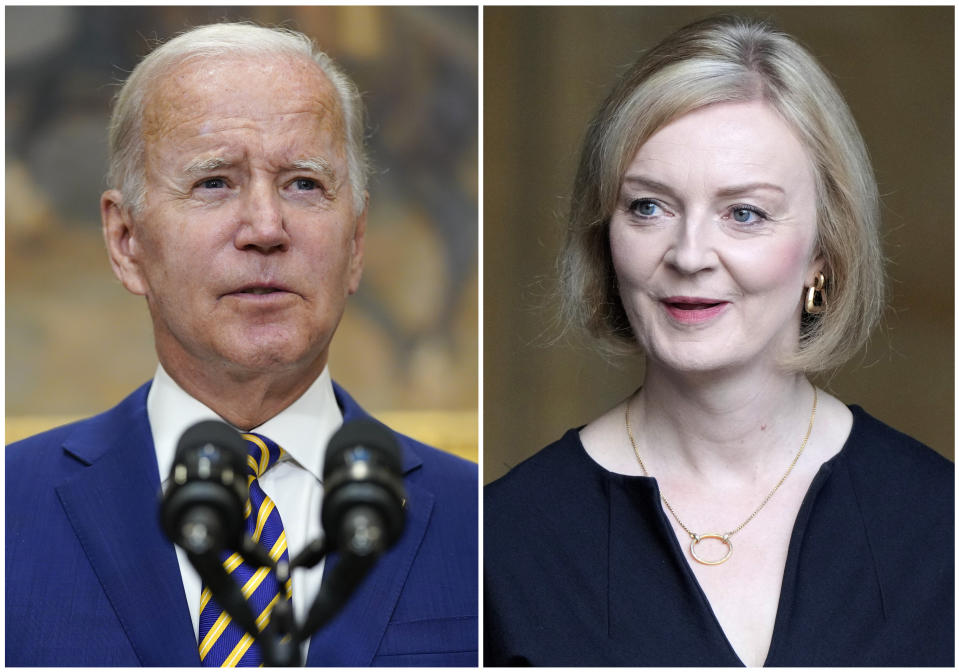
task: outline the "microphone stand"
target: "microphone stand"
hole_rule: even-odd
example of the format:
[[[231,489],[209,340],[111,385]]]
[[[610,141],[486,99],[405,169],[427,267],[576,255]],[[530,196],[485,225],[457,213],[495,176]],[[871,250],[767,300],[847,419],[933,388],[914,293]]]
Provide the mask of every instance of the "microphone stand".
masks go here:
[[[358,507],[356,512],[344,527],[342,536],[346,541],[342,545],[338,562],[327,567],[327,575],[298,635],[304,639],[331,620],[347,601],[362,580],[375,564],[379,556],[386,549],[386,540],[381,527],[379,517],[375,510],[369,507]],[[306,548],[294,561],[295,566],[314,566],[325,553],[325,543],[317,541]]]
[[[295,641],[295,627],[291,604],[284,591],[280,591],[279,599],[271,613],[269,625],[262,631],[256,626],[256,618],[239,585],[226,571],[218,552],[195,553],[187,550],[187,557],[211,592],[213,598],[233,620],[252,636],[263,652],[265,665],[273,667],[298,666],[302,665],[299,647],[300,640]],[[286,563],[278,564],[273,561],[263,547],[245,535],[239,554],[253,566],[268,566],[275,574],[280,586],[284,586],[291,572]]]
[[[255,639],[268,666],[299,666],[301,662],[300,645],[330,620],[342,609],[382,553],[403,533],[405,492],[400,474],[400,451],[390,430],[371,420],[360,420],[344,426],[331,438],[324,466],[325,488],[322,523],[326,537],[313,541],[290,562],[275,563],[266,549],[242,531],[243,502],[250,496],[236,474],[245,473],[246,451],[244,443],[235,429],[219,421],[205,421],[192,426],[180,437],[169,490],[161,496],[160,515],[162,527],[169,538],[186,551],[188,558],[223,611]],[[236,581],[225,571],[220,556],[224,550],[236,550],[249,565],[273,570],[280,586],[285,586],[295,568],[312,568],[327,556],[333,547],[338,551],[338,561],[330,563],[319,592],[302,627],[297,627],[290,599],[282,589],[265,628],[260,632],[255,614]]]
[[[296,625],[291,603],[282,590],[265,629],[261,631],[256,627],[256,618],[240,587],[227,573],[217,552],[195,553],[187,550],[187,557],[211,592],[214,599],[234,621],[251,634],[263,653],[265,667],[290,667],[303,665],[299,645],[337,614],[375,564],[378,557],[385,549],[385,536],[377,524],[375,511],[371,509],[367,515],[363,512],[353,518],[338,561],[329,568],[302,628]],[[275,563],[263,547],[245,534],[239,554],[251,565],[268,567],[275,573],[280,586],[284,585],[295,568],[313,568],[330,553],[325,540],[315,539],[289,563]]]

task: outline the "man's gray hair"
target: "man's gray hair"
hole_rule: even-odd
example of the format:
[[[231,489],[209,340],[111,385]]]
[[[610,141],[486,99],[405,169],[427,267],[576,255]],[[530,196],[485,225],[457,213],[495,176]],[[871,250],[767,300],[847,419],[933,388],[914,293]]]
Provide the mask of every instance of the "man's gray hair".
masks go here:
[[[367,166],[363,144],[363,106],[357,86],[339,68],[328,55],[318,50],[310,38],[299,32],[283,28],[269,28],[247,23],[219,23],[198,27],[180,34],[151,52],[134,69],[116,96],[108,132],[109,150],[109,165],[107,179],[110,187],[121,191],[127,208],[136,213],[145,205],[146,191],[144,168],[144,140],[142,130],[144,103],[148,93],[166,73],[188,59],[205,56],[232,55],[285,55],[305,58],[314,61],[330,81],[336,91],[344,124],[347,162],[355,212],[361,211],[364,205],[367,179]]]

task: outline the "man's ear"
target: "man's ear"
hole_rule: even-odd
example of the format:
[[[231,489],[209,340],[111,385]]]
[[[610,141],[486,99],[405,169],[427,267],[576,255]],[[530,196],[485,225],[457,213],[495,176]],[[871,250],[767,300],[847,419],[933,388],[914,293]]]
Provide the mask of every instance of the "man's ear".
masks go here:
[[[368,192],[364,192],[364,202],[362,210],[355,218],[353,236],[350,242],[350,251],[348,289],[349,294],[354,294],[358,289],[360,281],[362,275],[366,228],[369,198]]]
[[[119,190],[108,190],[101,195],[100,208],[103,234],[112,269],[125,288],[133,294],[146,295],[147,285],[142,274],[139,257],[140,247],[135,232],[134,223],[128,208],[124,207],[123,196]]]

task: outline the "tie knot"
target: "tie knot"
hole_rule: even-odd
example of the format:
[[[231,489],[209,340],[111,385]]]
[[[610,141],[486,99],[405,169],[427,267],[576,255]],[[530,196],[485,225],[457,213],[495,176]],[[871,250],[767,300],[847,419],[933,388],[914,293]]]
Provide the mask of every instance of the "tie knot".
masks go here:
[[[244,433],[243,438],[247,441],[248,449],[247,471],[248,475],[254,478],[259,478],[273,465],[277,462],[284,452],[276,443],[264,436],[253,433]]]

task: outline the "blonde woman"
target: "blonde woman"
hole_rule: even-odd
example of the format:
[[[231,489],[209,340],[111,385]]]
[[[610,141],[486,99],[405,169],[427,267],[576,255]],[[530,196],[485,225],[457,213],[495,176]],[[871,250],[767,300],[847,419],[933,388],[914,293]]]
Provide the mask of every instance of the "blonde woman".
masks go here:
[[[643,56],[617,83],[588,129],[571,200],[567,242],[561,261],[567,316],[593,333],[602,347],[645,355],[646,376],[634,393],[591,423],[567,434],[486,489],[485,526],[486,665],[742,665],[812,666],[953,665],[953,467],[923,445],[810,384],[807,374],[839,367],[862,346],[883,310],[883,275],[876,185],[862,139],[841,95],[814,58],[791,38],[761,23],[721,16],[685,27]]]

